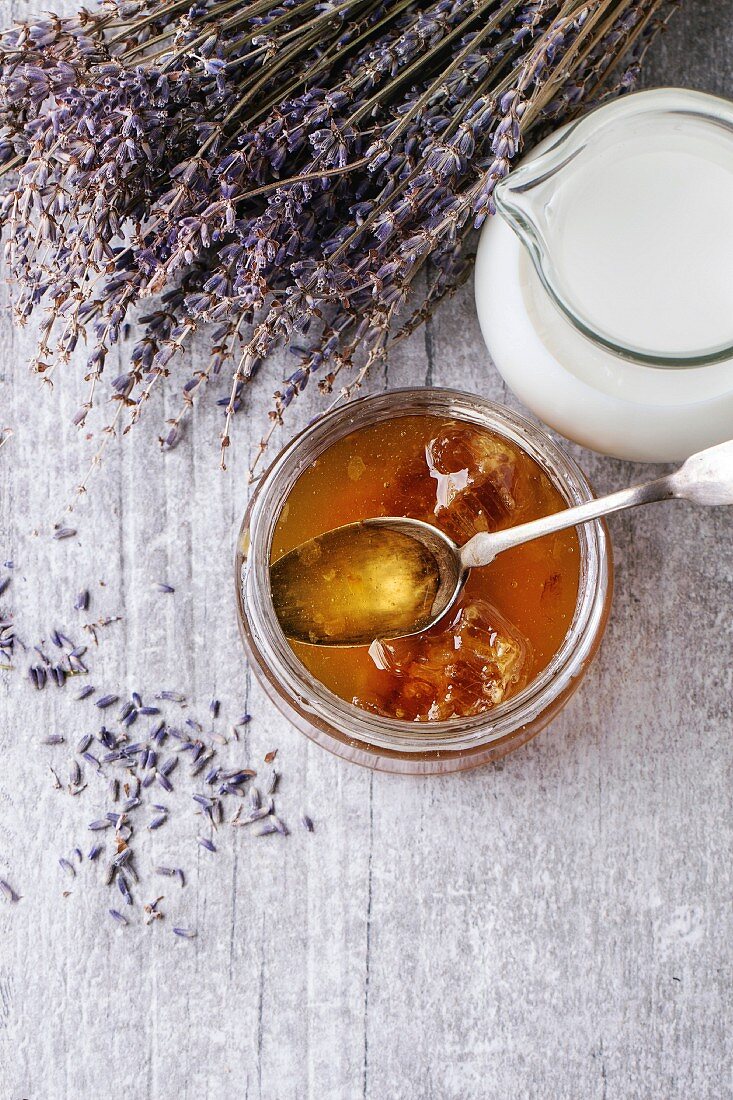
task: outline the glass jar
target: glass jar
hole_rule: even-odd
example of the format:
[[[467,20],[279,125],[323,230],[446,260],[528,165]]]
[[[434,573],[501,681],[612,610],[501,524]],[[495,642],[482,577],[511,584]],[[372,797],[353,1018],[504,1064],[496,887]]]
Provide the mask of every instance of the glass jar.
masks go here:
[[[300,473],[335,441],[357,429],[389,418],[415,414],[457,419],[484,427],[521,446],[542,468],[570,505],[591,500],[593,493],[582,471],[543,429],[503,407],[476,396],[445,389],[406,389],[366,398],[338,407],[306,428],[276,458],[260,482],[245,515],[237,543],[235,570],[239,624],[249,661],[265,691],[284,714],[313,741],[348,760],[385,771],[421,774],[443,773],[470,768],[497,759],[528,741],[559,711],[577,687],[601,641],[609,612],[612,590],[612,561],[607,527],[599,521],[577,528],[581,559],[579,591],[574,617],[563,644],[545,669],[519,693],[492,710],[470,718],[419,724],[374,715],[336,696],[315,679],[294,654],[277,621],[270,592],[269,569],[272,539],[280,511]]]
[[[626,460],[674,462],[730,438],[733,406],[733,102],[686,89],[663,88],[636,93],[607,103],[542,141],[496,188],[497,215],[487,220],[481,235],[475,270],[475,293],[479,320],[490,357],[511,389],[539,419],[579,444]]]

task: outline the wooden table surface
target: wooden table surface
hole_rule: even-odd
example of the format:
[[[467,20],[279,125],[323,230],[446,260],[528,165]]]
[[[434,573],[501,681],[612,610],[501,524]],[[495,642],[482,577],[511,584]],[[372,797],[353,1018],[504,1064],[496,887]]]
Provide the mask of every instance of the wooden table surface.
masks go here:
[[[251,391],[247,413],[238,418],[231,470],[219,473],[217,444],[222,412],[209,400],[194,413],[185,445],[161,457],[157,436],[178,405],[173,386],[156,394],[135,433],[110,444],[102,467],[69,521],[78,535],[55,543],[48,529],[80,479],[95,448],[70,425],[82,394],[81,370],[60,367],[53,392],[25,370],[35,334],[13,328],[5,305],[0,318],[0,425],[15,432],[0,452],[0,560],[14,560],[13,582],[0,603],[15,610],[19,633],[30,643],[59,626],[77,637],[84,619],[120,614],[90,657],[90,681],[104,691],[179,689],[192,699],[187,713],[209,723],[208,701],[221,698],[221,732],[245,709],[254,716],[239,744],[220,749],[227,759],[262,765],[264,753],[278,748],[278,807],[292,835],[256,838],[239,829],[219,830],[215,855],[197,846],[189,782],[167,795],[172,819],[154,833],[137,824],[141,882],[131,911],[102,884],[102,868],[85,860],[68,879],[57,861],[92,843],[87,824],[110,808],[103,783],[85,763],[88,786],[77,798],[53,787],[50,765],[65,783],[75,740],[99,727],[101,714],[70,687],[37,692],[18,673],[0,673],[0,873],[24,898],[0,905],[0,1095],[3,1100],[218,1100],[222,1097],[405,1100],[595,1100],[701,1100],[733,1097],[733,913],[732,530],[729,512],[677,506],[613,519],[617,577],[612,619],[601,652],[583,687],[551,728],[500,766],[440,780],[399,778],[346,765],[309,743],[280,717],[243,666],[232,597],[232,547],[247,495],[245,473],[282,366],[274,362]],[[368,392],[431,380],[515,404],[486,357],[468,287],[368,382]],[[686,0],[646,68],[645,82],[687,85],[733,95],[733,2]],[[650,471],[572,448],[600,491],[629,483]],[[278,441],[309,420],[320,403],[315,390],[298,400]],[[42,7],[71,11],[72,3],[2,0],[3,23]],[[165,919],[145,927],[139,904],[162,893]],[[186,888],[151,873],[159,863],[186,867]],[[93,593],[88,616],[73,610],[74,595],[85,586]],[[132,914],[129,928],[114,925],[110,905]],[[197,930],[190,942],[172,935],[173,924]],[[303,810],[316,822],[312,835],[298,824]],[[67,738],[62,746],[41,743],[53,733]],[[161,580],[176,587],[173,595],[155,590]]]

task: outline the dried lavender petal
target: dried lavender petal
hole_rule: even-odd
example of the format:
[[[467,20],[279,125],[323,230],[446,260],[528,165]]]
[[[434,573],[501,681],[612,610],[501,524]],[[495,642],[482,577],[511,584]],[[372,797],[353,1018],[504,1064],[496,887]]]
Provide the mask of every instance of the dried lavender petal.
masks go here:
[[[126,918],[117,909],[110,908],[108,911],[110,916],[118,923],[123,926],[127,926],[128,922]]]
[[[196,838],[198,844],[205,849],[211,852],[215,852],[217,851],[216,847],[211,840],[200,835]]]
[[[72,864],[65,858],[61,857],[58,861],[59,865],[70,877],[76,877],[76,872]]]
[[[176,936],[188,939],[192,939],[196,937],[196,932],[193,930],[181,927],[174,927],[172,931]]]
[[[112,823],[108,818],[103,818],[92,821],[88,826],[89,830],[94,831],[98,831],[109,828]]]
[[[103,849],[103,845],[99,843],[95,843],[90,849],[87,855],[87,859],[91,861],[95,861]]]
[[[164,582],[157,582],[155,587],[158,591],[162,593],[171,594],[175,592],[175,588],[172,586]]]

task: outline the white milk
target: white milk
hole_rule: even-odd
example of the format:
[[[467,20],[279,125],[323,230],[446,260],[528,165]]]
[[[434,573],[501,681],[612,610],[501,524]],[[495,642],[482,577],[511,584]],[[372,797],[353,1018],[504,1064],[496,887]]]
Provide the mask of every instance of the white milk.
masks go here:
[[[575,170],[564,170],[554,177],[557,186],[545,210],[548,242],[568,300],[598,330],[618,342],[646,351],[688,355],[698,350],[733,344],[733,136],[686,116],[670,115],[634,121],[622,141],[608,146],[600,142]]]

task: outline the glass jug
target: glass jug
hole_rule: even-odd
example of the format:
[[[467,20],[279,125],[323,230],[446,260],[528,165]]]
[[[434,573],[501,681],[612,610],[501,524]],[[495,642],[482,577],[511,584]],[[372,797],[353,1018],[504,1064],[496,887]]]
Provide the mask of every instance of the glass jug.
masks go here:
[[[622,457],[662,461],[677,459],[733,435],[733,103],[687,90],[660,89],[631,95],[603,106],[540,145],[496,190],[497,216],[485,226],[477,258],[476,293],[479,317],[489,350],[504,378],[537,415],[577,442]]]

